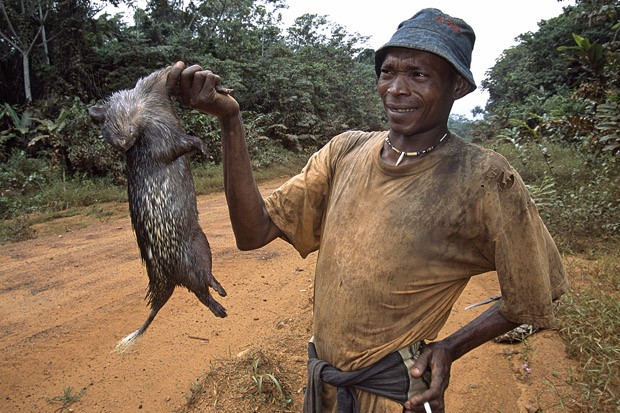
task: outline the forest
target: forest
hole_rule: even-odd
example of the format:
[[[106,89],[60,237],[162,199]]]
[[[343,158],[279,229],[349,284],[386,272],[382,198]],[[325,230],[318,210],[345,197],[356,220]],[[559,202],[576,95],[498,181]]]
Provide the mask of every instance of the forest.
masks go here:
[[[104,12],[105,2],[86,1],[1,0],[0,5],[0,97],[0,218],[7,219],[64,204],[41,192],[60,180],[123,185],[122,159],[100,139],[98,129],[87,116],[87,107],[118,90],[132,87],[139,78],[179,60],[197,62],[219,74],[240,102],[252,155],[257,168],[281,161],[282,151],[299,154],[317,149],[335,134],[348,129],[374,130],[385,128],[381,104],[375,90],[376,80],[373,70],[374,51],[364,47],[366,39],[321,15],[302,15],[291,26],[284,29],[279,12],[287,5],[284,0],[181,1],[151,0],[143,10],[126,1],[133,13],[133,22]],[[549,214],[556,232],[569,231],[565,239],[573,239],[576,231],[605,239],[619,230],[617,196],[612,180],[617,176],[620,149],[619,108],[618,1],[587,0],[568,6],[560,16],[540,23],[538,32],[520,34],[517,45],[504,51],[480,85],[490,94],[486,107],[474,109],[475,120],[453,115],[450,128],[466,138],[507,151],[524,163],[524,179],[545,198],[542,202],[561,205],[562,214]],[[196,159],[197,164],[219,164],[221,150],[216,121],[189,111],[180,113],[188,133],[205,138],[213,154],[212,159]],[[561,163],[565,151],[575,151],[582,164],[596,166],[596,181],[574,175],[585,170]],[[575,194],[564,184],[583,179]],[[20,218],[17,228],[28,228]],[[558,228],[570,221],[570,228]],[[602,190],[607,181],[610,191]]]
[[[123,158],[100,138],[100,131],[88,115],[88,107],[120,89],[132,88],[137,79],[178,60],[197,62],[219,74],[240,103],[253,164],[257,173],[289,165],[292,171],[333,136],[348,129],[375,130],[386,128],[381,102],[376,93],[373,50],[366,46],[366,38],[321,15],[303,14],[290,27],[284,27],[280,13],[287,0],[148,0],[143,10],[130,1],[55,0],[0,0],[0,245],[37,237],[33,224],[82,207],[126,200]],[[609,382],[591,384],[599,393],[598,403],[607,408],[617,402],[618,364],[611,361],[620,351],[617,335],[620,241],[620,3],[616,0],[577,0],[557,17],[539,22],[538,31],[520,34],[514,47],[504,50],[479,85],[490,94],[486,106],[473,109],[471,117],[451,116],[449,128],[465,138],[503,153],[521,174],[563,253],[606,258],[605,277],[611,277],[611,328],[609,352],[600,358],[608,370]],[[198,188],[221,167],[221,145],[217,120],[179,108],[185,130],[206,140],[213,157],[192,156]],[[133,15],[132,22],[104,12],[107,3],[129,7]],[[566,340],[578,340],[567,329]]]

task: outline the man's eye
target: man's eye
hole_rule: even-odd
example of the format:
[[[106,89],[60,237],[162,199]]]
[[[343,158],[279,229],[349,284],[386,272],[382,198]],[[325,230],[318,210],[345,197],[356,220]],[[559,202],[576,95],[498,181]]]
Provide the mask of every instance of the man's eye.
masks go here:
[[[379,77],[381,78],[379,79],[387,80],[393,78],[394,75],[393,72],[388,69],[382,69]]]

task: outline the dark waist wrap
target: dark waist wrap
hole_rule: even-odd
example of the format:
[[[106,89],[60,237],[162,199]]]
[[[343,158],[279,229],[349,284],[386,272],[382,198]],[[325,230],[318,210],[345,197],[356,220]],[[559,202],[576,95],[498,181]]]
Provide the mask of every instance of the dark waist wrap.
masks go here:
[[[410,396],[411,380],[409,369],[400,352],[394,352],[375,363],[356,371],[344,372],[319,359],[313,342],[310,342],[308,348],[308,379],[304,402],[303,413],[320,413],[322,408],[322,381],[337,387],[337,413],[359,413],[359,406],[355,393],[356,389],[388,398],[404,405]],[[415,360],[419,354],[420,348],[420,342],[405,349],[411,354],[411,359]]]

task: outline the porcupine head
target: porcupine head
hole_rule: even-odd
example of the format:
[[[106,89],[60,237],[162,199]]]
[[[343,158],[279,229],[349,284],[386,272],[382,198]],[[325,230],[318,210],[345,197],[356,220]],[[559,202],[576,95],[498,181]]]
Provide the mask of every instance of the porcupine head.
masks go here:
[[[165,68],[139,80],[133,89],[119,91],[112,94],[105,104],[89,108],[89,114],[94,121],[101,125],[103,137],[106,141],[121,152],[125,152],[131,148],[141,134],[142,130],[149,121],[157,120],[161,124],[174,125],[173,129],[183,135],[183,130],[173,108],[173,104],[166,89],[166,78],[171,68]]]

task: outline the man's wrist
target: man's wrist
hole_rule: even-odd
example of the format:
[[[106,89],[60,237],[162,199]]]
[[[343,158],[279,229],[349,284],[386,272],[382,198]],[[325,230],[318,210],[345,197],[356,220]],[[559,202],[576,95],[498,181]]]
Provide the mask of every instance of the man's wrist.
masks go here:
[[[221,116],[218,116],[218,118],[222,127],[232,125],[230,124],[235,124],[240,123],[241,119],[241,113],[239,109],[228,114],[225,114]]]
[[[447,358],[449,358],[451,363],[452,362],[459,358],[463,354],[459,354],[458,348],[458,343],[454,339],[452,335],[441,340],[432,343],[435,350],[441,350]]]

